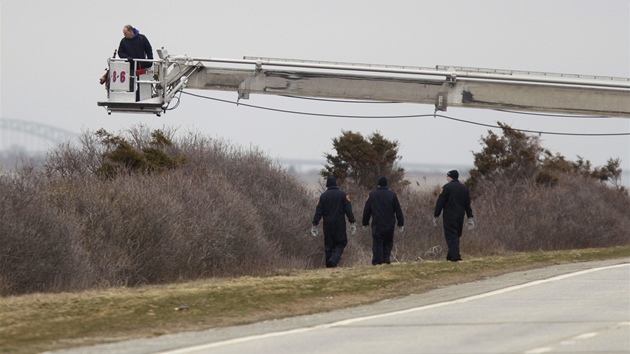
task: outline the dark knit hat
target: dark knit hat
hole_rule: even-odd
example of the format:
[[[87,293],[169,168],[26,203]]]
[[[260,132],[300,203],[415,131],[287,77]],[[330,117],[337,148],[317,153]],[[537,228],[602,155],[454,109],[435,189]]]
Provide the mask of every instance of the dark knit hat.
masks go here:
[[[336,178],[332,177],[328,177],[326,183],[326,187],[328,187],[337,186],[337,182]]]
[[[378,186],[385,187],[386,187],[388,182],[386,177],[382,176],[378,179]]]
[[[459,174],[457,170],[452,170],[447,173],[447,176],[452,178],[454,180],[458,180],[459,176]]]

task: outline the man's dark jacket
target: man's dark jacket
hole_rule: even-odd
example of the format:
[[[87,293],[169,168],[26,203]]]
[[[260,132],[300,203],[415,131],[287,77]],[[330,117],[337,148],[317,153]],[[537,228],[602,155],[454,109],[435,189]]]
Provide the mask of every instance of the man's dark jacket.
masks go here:
[[[464,214],[469,218],[473,217],[469,192],[466,186],[457,180],[452,180],[452,181],[444,185],[436,203],[434,214],[435,218],[441,215],[442,209],[444,213],[443,217],[445,221],[450,221],[463,220]]]
[[[370,193],[364,208],[362,221],[362,225],[366,226],[369,225],[370,216],[372,219],[372,230],[373,234],[380,234],[386,232],[393,232],[397,221],[398,226],[404,226],[404,217],[396,193],[388,189],[387,187],[380,186],[375,190]]]
[[[336,186],[330,186],[325,192],[321,194],[312,223],[313,225],[317,225],[323,216],[324,224],[341,224],[345,228],[345,216],[347,215],[350,224],[355,222],[349,195]]]
[[[118,56],[121,58],[146,59],[153,59],[153,54],[151,45],[148,39],[144,35],[140,34],[138,30],[134,28],[134,32],[135,34],[133,38],[129,38],[123,37],[120,43],[118,51]]]

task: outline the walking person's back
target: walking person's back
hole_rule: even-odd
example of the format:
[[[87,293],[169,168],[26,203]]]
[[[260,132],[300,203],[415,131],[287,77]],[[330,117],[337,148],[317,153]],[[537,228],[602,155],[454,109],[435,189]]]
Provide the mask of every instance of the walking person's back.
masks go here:
[[[437,199],[434,214],[434,225],[437,226],[437,220],[441,213],[443,213],[443,225],[445,237],[448,248],[448,253],[446,259],[454,262],[461,261],[461,256],[459,246],[460,237],[462,236],[464,216],[468,216],[468,226],[471,230],[474,226],[473,217],[469,192],[467,187],[458,181],[459,175],[458,170],[452,170],[447,173],[447,177],[448,183],[443,186]]]
[[[372,260],[372,265],[387,264],[391,263],[391,253],[393,246],[395,225],[397,224],[401,233],[404,229],[404,219],[401,207],[396,193],[387,187],[388,182],[386,177],[380,177],[378,181],[378,188],[371,192],[365,204],[363,213],[362,224],[365,229],[369,225],[370,217],[372,220],[373,255]]]
[[[344,250],[347,245],[346,222],[346,216],[351,225],[351,231],[353,235],[356,231],[355,220],[353,213],[349,195],[338,187],[335,178],[329,177],[326,184],[327,190],[320,196],[312,223],[311,233],[315,236],[317,235],[317,225],[323,217],[324,243],[324,247],[326,259],[326,267],[332,268],[338,265]]]

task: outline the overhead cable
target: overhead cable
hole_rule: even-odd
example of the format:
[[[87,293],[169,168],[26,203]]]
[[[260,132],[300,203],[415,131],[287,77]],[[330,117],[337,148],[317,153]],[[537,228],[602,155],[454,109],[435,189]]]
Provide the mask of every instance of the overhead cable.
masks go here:
[[[500,126],[470,121],[440,114],[426,114],[404,115],[374,116],[376,115],[348,115],[330,114],[307,112],[280,109],[254,105],[243,103],[190,93],[182,90],[182,93],[195,97],[257,109],[290,114],[325,117],[330,118],[359,119],[398,119],[438,117],[463,123],[492,128],[502,129]],[[588,136],[593,137],[600,136],[630,136],[630,132],[616,133],[578,133],[556,132],[537,130],[520,129],[511,127],[511,129],[520,132],[544,135],[580,136]]]

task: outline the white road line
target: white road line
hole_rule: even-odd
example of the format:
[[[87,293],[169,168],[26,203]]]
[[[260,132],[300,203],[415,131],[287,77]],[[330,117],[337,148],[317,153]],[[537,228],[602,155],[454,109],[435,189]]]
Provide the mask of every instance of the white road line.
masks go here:
[[[573,339],[578,340],[586,339],[594,337],[598,335],[598,333],[596,332],[590,332],[588,333],[581,334],[579,335],[574,337]]]
[[[546,353],[551,351],[554,349],[551,347],[540,347],[542,348],[537,348],[532,350],[526,351],[525,354],[535,354]]]
[[[622,264],[584,270],[526,283],[467,297],[449,301],[386,313],[361,317],[353,318],[325,324],[283,331],[248,336],[237,338],[211,343],[171,350],[160,352],[157,354],[183,354],[196,352],[228,345],[241,343],[256,340],[306,332],[310,331],[347,325],[367,320],[382,318],[442,307],[447,305],[464,303],[521,289],[533,286],[564,279],[601,270],[626,266],[630,266],[630,262]],[[550,348],[539,348],[525,353],[543,353],[552,349]]]
[[[588,332],[575,336],[569,340],[559,342],[559,346],[570,346],[579,345],[579,340],[589,339],[598,335],[598,332]],[[524,352],[524,354],[532,354],[543,353],[552,351],[555,347],[541,347]]]

